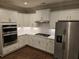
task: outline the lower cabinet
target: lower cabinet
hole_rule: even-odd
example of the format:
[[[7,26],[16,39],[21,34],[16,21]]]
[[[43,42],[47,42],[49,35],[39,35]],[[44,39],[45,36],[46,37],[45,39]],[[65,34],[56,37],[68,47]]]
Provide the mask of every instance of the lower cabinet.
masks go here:
[[[10,45],[3,48],[3,55],[1,56],[5,56],[5,55],[10,53],[18,49],[18,43],[17,43]]]
[[[22,36],[18,36],[18,40],[17,43],[4,47],[3,48],[2,56],[4,56],[14,51],[16,51],[16,50],[21,48],[25,46],[26,44],[27,46],[28,37],[30,36],[24,35],[20,35]]]
[[[31,47],[37,48],[41,50],[45,51],[52,54],[54,53],[54,40],[52,39],[46,38],[41,36],[35,35],[37,36],[33,35],[20,35],[22,36],[18,36],[18,42],[9,46],[7,46],[3,48],[3,52],[2,56],[3,56],[12,52],[25,46],[26,45],[33,46]]]
[[[54,53],[54,40],[53,39],[49,39],[48,41],[47,39],[46,50],[46,51],[50,53]]]
[[[18,36],[18,44],[19,48],[20,48],[24,47],[27,43],[26,44],[27,40],[26,42],[26,36],[24,35],[20,36]]]
[[[39,49],[50,53],[53,54],[54,52],[54,40],[52,39],[47,38],[40,36],[30,36],[29,43],[27,44],[31,46]]]

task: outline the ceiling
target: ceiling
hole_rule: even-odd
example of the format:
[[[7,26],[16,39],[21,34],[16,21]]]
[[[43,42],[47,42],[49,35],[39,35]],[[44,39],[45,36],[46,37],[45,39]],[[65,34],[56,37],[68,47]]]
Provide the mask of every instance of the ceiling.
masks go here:
[[[43,8],[47,8],[51,6],[57,5],[59,3],[70,2],[68,1],[72,2],[70,1],[77,1],[75,0],[0,0],[0,6],[1,8],[5,8],[15,10],[22,12],[27,12],[25,13],[33,12],[37,9],[41,9],[42,8],[43,10]],[[27,2],[27,5],[24,5],[24,2]],[[48,7],[48,5],[49,5],[49,6]],[[40,8],[40,7],[41,7],[41,8]]]
[[[20,7],[29,8],[34,7],[44,4],[54,3],[59,2],[65,1],[63,0],[0,0],[0,3],[6,4],[15,5]],[[24,2],[28,2],[28,4],[26,5],[24,5]]]

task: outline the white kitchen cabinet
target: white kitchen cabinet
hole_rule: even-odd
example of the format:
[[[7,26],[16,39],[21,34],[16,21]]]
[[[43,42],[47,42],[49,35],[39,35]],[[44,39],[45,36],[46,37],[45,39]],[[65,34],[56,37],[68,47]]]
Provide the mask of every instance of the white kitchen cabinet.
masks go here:
[[[20,35],[22,36],[18,36],[18,40],[19,48],[20,48],[24,47],[27,43],[25,42],[27,42],[25,36],[26,35]]]
[[[65,11],[61,12],[63,11],[53,11],[55,12],[51,12],[50,20],[51,18],[50,23],[50,28],[53,29],[51,28],[55,29],[55,25],[58,20],[67,20],[68,18],[68,16],[66,12]]]
[[[55,25],[58,20],[79,20],[79,15],[78,17],[79,13],[79,9],[67,9],[69,10],[64,10],[51,12],[51,14],[50,18],[51,18],[50,22],[50,26],[51,28],[55,28]]]
[[[9,12],[7,10],[1,9],[0,10],[0,22],[9,22]]]
[[[5,55],[17,50],[18,48],[18,43],[17,43],[10,45],[3,48],[3,55],[1,56],[5,56]]]
[[[17,18],[18,16],[17,21],[17,26],[19,27],[23,27],[24,24],[23,19],[23,15],[20,13],[18,13]]]
[[[28,45],[30,45],[31,46],[39,49],[50,53],[53,54],[54,52],[54,41],[55,40],[44,37],[36,35],[30,37]]]
[[[53,39],[49,39],[48,41],[47,39],[46,50],[46,51],[50,53],[54,53],[54,40]]]
[[[23,14],[23,24],[24,22],[23,26],[26,27],[31,27],[31,22],[34,20],[31,20],[31,14]]]
[[[43,21],[50,20],[50,9],[46,9],[42,10],[38,10],[36,11],[37,17],[37,21]]]
[[[31,23],[32,22],[31,18],[31,14],[28,14],[18,13],[17,18],[17,23],[18,27],[31,27],[32,26]]]
[[[14,11],[10,11],[9,18],[9,22],[17,22],[18,16],[18,12]]]
[[[5,9],[0,9],[0,22],[16,22],[17,14],[17,12],[15,11],[13,11]]]
[[[29,35],[28,40],[28,45],[32,46],[32,37],[33,36]]]
[[[47,38],[43,37],[39,37],[40,39],[39,38],[40,44],[39,43],[40,48],[39,46],[40,49],[50,53],[53,54],[54,52],[54,40],[52,39]]]
[[[25,40],[25,42],[26,44],[24,45],[28,45],[30,39],[30,35],[25,34],[25,38],[24,36]]]
[[[32,43],[33,47],[41,49],[39,48],[41,48],[41,44],[40,39],[42,39],[37,37],[39,36],[32,36]]]
[[[30,22],[30,26],[33,27],[37,27],[37,23],[35,22],[39,19],[38,18],[37,16],[39,16],[35,13],[30,15],[32,16],[29,18],[31,18]]]

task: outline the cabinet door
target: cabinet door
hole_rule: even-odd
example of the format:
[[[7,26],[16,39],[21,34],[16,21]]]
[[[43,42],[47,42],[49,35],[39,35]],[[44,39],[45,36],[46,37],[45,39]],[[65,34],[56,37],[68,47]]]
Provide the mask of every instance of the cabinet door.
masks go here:
[[[46,51],[46,43],[47,39],[43,37],[39,37],[40,44],[38,45],[40,45],[40,49]]]
[[[23,36],[19,36],[18,38],[19,48],[24,47],[26,44],[26,39],[24,35]]]
[[[58,20],[67,20],[68,18],[68,14],[70,14],[65,11],[54,11],[56,12],[51,12],[51,15],[50,20],[51,18],[50,23],[50,28],[51,28],[55,29],[55,25]]]
[[[9,22],[9,11],[8,10],[0,9],[0,22]]]
[[[45,9],[47,10],[43,10],[41,13],[43,14],[41,16],[42,20],[50,20],[50,9]]]
[[[23,19],[24,27],[31,27],[31,21],[34,21],[32,20],[31,19],[31,14],[23,14]]]
[[[37,10],[36,13],[38,15],[37,18],[38,16],[38,21],[41,21],[50,20],[50,9],[47,9],[43,10]]]
[[[31,36],[26,34],[24,37],[25,38],[25,42],[26,44],[24,45],[28,45],[29,43],[30,37]]]
[[[20,13],[18,13],[17,18],[18,16],[17,21],[17,26],[19,27],[23,27],[24,26],[23,19],[23,15]]]
[[[37,21],[40,21],[41,19],[41,14],[42,16],[41,10],[37,10],[36,13],[37,17]]]
[[[18,18],[18,13],[14,11],[11,11],[9,17],[10,15],[10,17],[9,21],[12,22],[16,22]]]
[[[33,46],[40,49],[41,47],[41,43],[40,39],[42,39],[37,36],[34,36],[33,40],[34,38],[33,43],[34,41]]]
[[[17,16],[17,12],[9,10],[4,9],[0,9],[0,22],[16,22],[17,18],[16,20]]]
[[[40,49],[45,51],[46,47],[46,39],[40,36],[39,36],[35,35],[37,36],[32,36],[29,44],[33,47]]]
[[[47,44],[46,51],[53,54],[54,52],[54,40],[52,39],[50,39],[48,40],[46,46]]]
[[[28,45],[32,46],[33,41],[32,43],[32,41],[33,39],[31,35],[29,36]]]
[[[37,16],[39,16],[35,13],[36,14],[31,14],[31,15],[30,19],[31,17],[30,24],[31,27],[36,27],[37,25],[36,20],[37,22],[38,18]]]
[[[18,43],[16,43],[11,45],[10,45],[3,48],[3,56],[12,52],[17,50],[19,47],[18,48]]]

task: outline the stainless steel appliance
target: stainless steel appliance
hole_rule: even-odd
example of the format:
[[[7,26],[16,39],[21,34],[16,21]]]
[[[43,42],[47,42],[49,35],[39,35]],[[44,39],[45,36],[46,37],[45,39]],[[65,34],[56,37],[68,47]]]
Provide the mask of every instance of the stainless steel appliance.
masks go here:
[[[17,25],[15,24],[16,25],[10,24],[6,25],[2,25],[2,31],[3,35],[2,33],[3,41],[3,46],[5,46],[15,43],[17,40]]]
[[[4,47],[8,45],[10,45],[16,42],[17,42],[17,27],[16,23],[0,23],[0,44]]]
[[[56,23],[56,27],[55,40],[55,44],[54,53],[55,59],[79,59],[79,21],[59,21]]]

